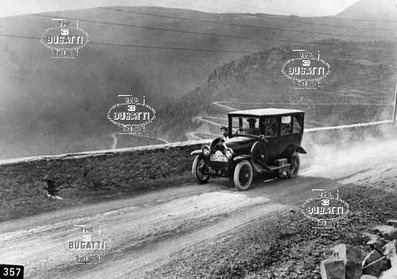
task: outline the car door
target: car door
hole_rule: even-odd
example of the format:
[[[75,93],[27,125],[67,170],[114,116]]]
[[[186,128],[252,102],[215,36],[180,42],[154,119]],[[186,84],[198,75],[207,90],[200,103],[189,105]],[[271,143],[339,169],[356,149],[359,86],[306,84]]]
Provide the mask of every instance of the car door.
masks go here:
[[[278,116],[266,116],[264,119],[264,132],[266,149],[269,154],[268,159],[268,163],[270,163],[275,159],[276,159],[280,151],[280,140],[279,136],[280,132],[280,120]]]
[[[292,117],[292,140],[293,144],[297,146],[301,146],[302,137],[304,126],[304,115],[302,114],[293,114]]]
[[[280,158],[283,155],[287,155],[289,156],[291,154],[287,154],[287,150],[291,145],[295,145],[294,137],[295,137],[293,133],[292,132],[293,125],[292,124],[292,116],[290,115],[282,115],[284,116],[280,116],[280,139],[279,154]]]

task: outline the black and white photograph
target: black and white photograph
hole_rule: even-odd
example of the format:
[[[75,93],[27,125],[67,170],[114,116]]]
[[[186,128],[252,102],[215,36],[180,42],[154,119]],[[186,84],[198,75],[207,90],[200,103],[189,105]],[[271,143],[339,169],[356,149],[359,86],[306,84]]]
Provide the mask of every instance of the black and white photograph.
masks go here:
[[[68,0],[0,0],[0,279],[157,279],[161,278],[180,279],[200,278],[227,279],[397,279],[397,0]]]

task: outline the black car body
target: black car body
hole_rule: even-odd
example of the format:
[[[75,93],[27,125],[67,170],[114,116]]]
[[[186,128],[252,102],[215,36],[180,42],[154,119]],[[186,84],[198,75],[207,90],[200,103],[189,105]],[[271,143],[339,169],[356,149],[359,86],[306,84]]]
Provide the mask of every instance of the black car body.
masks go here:
[[[265,109],[241,110],[228,113],[228,127],[222,127],[223,136],[213,140],[210,146],[206,145],[200,150],[193,151],[191,155],[196,155],[192,168],[192,172],[195,179],[198,183],[203,183],[207,182],[210,176],[215,176],[228,177],[239,190],[246,190],[250,187],[254,174],[271,173],[278,174],[279,176],[293,178],[298,174],[300,162],[298,153],[307,153],[301,146],[304,126],[304,111],[288,109],[281,109],[267,108]]]

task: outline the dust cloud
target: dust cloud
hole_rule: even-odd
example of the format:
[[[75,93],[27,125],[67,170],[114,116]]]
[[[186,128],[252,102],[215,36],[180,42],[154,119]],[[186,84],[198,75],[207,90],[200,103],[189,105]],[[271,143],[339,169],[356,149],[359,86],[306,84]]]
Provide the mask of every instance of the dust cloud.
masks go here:
[[[364,172],[370,170],[378,170],[380,173],[386,166],[386,164],[378,164],[377,161],[386,161],[390,163],[387,168],[393,167],[397,169],[397,162],[392,160],[397,157],[397,129],[389,126],[388,128],[383,128],[379,136],[367,135],[362,136],[360,140],[348,140],[352,138],[352,132],[344,132],[340,139],[336,140],[329,144],[318,144],[310,140],[306,141],[308,155],[302,158],[302,168],[301,175],[308,176],[319,176],[334,179],[343,177],[344,175]]]

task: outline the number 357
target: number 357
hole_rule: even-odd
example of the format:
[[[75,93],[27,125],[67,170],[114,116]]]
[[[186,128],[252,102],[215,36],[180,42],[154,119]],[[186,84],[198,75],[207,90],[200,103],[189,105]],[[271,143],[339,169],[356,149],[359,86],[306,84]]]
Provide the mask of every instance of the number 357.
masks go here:
[[[7,265],[0,265],[0,271],[1,269],[0,278],[3,279],[23,279],[23,266]]]

